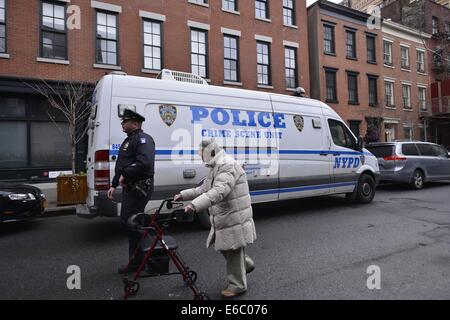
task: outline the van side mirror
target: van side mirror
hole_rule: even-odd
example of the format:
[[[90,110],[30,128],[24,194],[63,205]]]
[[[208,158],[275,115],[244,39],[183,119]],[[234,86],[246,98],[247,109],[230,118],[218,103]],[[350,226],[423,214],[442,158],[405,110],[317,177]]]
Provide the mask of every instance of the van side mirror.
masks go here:
[[[359,135],[357,142],[357,151],[363,151],[363,147],[364,143],[363,138],[360,136]]]

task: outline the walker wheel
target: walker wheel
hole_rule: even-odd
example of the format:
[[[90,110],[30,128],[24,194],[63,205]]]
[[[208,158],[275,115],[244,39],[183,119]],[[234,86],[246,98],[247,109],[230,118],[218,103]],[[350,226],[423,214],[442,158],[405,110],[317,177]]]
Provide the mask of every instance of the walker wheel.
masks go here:
[[[191,282],[191,283],[195,283],[197,279],[197,273],[194,271],[189,271],[188,273],[188,277]]]
[[[206,293],[200,292],[199,293],[195,295],[194,300],[210,300],[209,296]]]
[[[125,292],[130,296],[135,296],[139,290],[140,286],[140,285],[138,282],[134,281],[129,281],[125,283]]]

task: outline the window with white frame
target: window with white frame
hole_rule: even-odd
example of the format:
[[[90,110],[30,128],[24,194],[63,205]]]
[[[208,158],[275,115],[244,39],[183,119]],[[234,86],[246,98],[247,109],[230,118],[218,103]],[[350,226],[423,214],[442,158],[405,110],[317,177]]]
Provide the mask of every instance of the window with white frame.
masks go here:
[[[5,0],[0,0],[0,53],[5,53],[6,51],[6,5]]]
[[[285,74],[286,88],[296,88],[297,86],[297,69],[296,52],[296,48],[286,46],[285,49]]]
[[[270,44],[262,41],[257,41],[257,77],[259,85],[271,85],[270,59]]]
[[[393,64],[392,53],[392,42],[391,42],[384,40],[383,43],[384,60],[384,64],[388,65],[392,65]]]
[[[385,106],[390,107],[394,107],[394,83],[389,81],[385,81]]]
[[[222,0],[222,9],[230,11],[238,11],[237,2],[237,0]]]
[[[118,33],[117,18],[117,14],[113,13],[109,13],[101,11],[97,11],[96,42],[96,63],[102,64],[113,65],[118,65]]]
[[[239,38],[234,36],[228,35],[224,35],[224,80],[229,81],[238,82],[239,80]]]
[[[144,68],[151,70],[162,70],[162,22],[158,21],[150,20],[144,20],[143,23],[144,45]]]
[[[425,73],[425,52],[420,50],[417,50],[417,72]]]
[[[67,59],[67,33],[65,21],[65,5],[46,1],[42,1],[41,33],[40,56],[44,58],[56,59],[60,59],[62,60]]]
[[[208,77],[208,55],[207,44],[208,46],[207,39],[207,31],[191,28],[191,69],[193,73],[205,78]]]
[[[285,25],[295,25],[295,4],[294,0],[283,0],[283,21]]]
[[[409,69],[410,68],[409,57],[409,48],[405,46],[401,46],[401,68],[405,69]]]
[[[420,110],[424,111],[427,110],[426,101],[426,88],[422,87],[418,87],[418,91],[419,105]]]
[[[411,109],[411,86],[406,84],[402,84],[402,92],[403,108],[406,109]]]
[[[268,19],[269,17],[268,4],[268,0],[255,0],[255,16],[258,18]]]
[[[439,31],[439,22],[438,18],[434,17],[432,17],[432,33],[433,35],[438,33]]]

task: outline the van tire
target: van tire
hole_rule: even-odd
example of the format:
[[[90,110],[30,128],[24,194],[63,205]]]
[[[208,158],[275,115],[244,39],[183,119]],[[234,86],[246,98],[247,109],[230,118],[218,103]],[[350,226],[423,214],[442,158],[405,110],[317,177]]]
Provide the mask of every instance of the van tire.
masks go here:
[[[425,176],[422,170],[418,169],[416,169],[413,174],[411,185],[411,187],[415,190],[419,190],[423,188],[425,180]]]
[[[208,230],[211,228],[210,217],[207,210],[206,210],[196,214],[196,222],[199,227],[204,230]]]
[[[357,185],[356,194],[356,201],[359,203],[365,204],[370,203],[373,199],[375,195],[376,185],[374,178],[368,174],[363,174],[360,178]]]

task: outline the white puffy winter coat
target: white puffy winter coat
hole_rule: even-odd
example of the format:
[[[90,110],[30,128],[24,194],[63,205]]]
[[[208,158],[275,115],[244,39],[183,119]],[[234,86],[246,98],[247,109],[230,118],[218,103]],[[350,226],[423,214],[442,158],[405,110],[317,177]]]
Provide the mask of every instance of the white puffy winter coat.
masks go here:
[[[208,174],[202,185],[196,188],[180,191],[184,201],[193,200],[192,203],[198,213],[209,208],[211,228],[206,244],[208,248],[214,243],[215,250],[233,250],[244,247],[248,244],[253,243],[256,239],[256,232],[254,222],[252,216],[252,210],[248,184],[245,173],[241,166],[230,156],[226,154],[223,149],[211,160],[207,164],[211,169]]]

